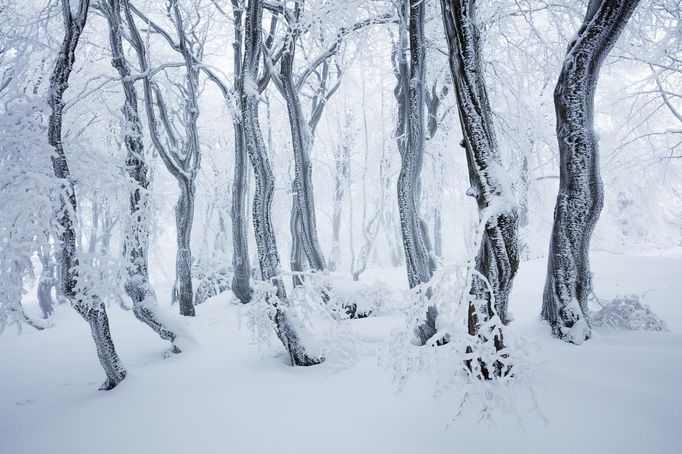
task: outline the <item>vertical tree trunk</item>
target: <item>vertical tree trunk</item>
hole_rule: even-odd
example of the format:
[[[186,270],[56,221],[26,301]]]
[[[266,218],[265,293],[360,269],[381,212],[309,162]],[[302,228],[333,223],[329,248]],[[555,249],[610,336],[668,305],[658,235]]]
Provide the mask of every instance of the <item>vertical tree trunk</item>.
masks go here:
[[[493,296],[489,295],[486,285],[478,278],[474,278],[474,294],[490,301],[494,300],[495,310],[505,324],[508,320],[507,311],[508,296],[519,262],[518,231],[518,209],[509,178],[502,166],[492,118],[483,71],[475,4],[473,0],[444,1],[442,3],[444,24],[448,40],[451,70],[457,96],[459,113],[467,158],[471,188],[469,192],[476,200],[484,229],[476,262],[476,269],[485,277],[492,288]],[[492,307],[487,314],[476,314],[476,320],[470,320],[470,331],[477,331],[476,326],[492,316]]]
[[[400,42],[394,53],[396,60],[396,72],[398,83],[395,92],[399,107],[397,132],[398,136],[398,146],[401,153],[402,163],[397,186],[398,204],[403,242],[407,268],[408,283],[411,289],[431,279],[435,265],[429,253],[428,242],[424,237],[425,232],[419,211],[420,187],[420,176],[423,159],[424,147],[424,81],[426,65],[425,58],[426,54],[424,28],[425,3],[421,0],[402,1]],[[426,321],[419,327],[417,334],[423,345],[437,332],[435,321],[437,312],[434,306],[428,308]],[[408,33],[405,29],[405,20],[408,20],[410,53],[409,72],[405,54],[406,42]]]
[[[232,290],[235,296],[243,303],[248,303],[251,299],[250,276],[250,266],[247,231],[247,209],[246,198],[248,191],[248,160],[244,147],[244,132],[243,123],[237,118],[234,122],[234,154],[235,164],[232,194],[232,210],[233,260],[233,271]],[[239,0],[232,0],[232,6],[234,18],[233,71],[235,78],[234,88],[236,93],[240,93],[242,81],[241,75],[243,28],[243,2]]]
[[[63,95],[68,86],[68,81],[74,64],[77,45],[86,22],[89,4],[89,0],[80,0],[77,13],[74,17],[69,0],[62,0],[62,8],[64,19],[65,34],[50,81],[48,104],[52,110],[49,118],[48,133],[48,142],[56,150],[51,159],[55,176],[63,181],[64,188],[63,205],[57,220],[60,227],[59,239],[63,247],[60,256],[62,293],[71,303],[74,308],[90,325],[92,336],[96,344],[99,360],[108,378],[99,389],[106,390],[112,389],[126,377],[126,370],[116,353],[109,329],[108,319],[104,303],[99,297],[84,290],[77,291],[78,269],[78,259],[76,255],[76,231],[72,217],[77,211],[75,191],[70,179],[70,173],[62,142],[62,133]]]
[[[177,244],[176,265],[176,280],[173,289],[173,301],[179,303],[180,311],[180,315],[191,316],[195,316],[195,309],[193,303],[193,293],[191,269],[192,265],[191,240],[191,235],[194,213],[194,205],[195,187],[193,179],[180,178],[178,181],[180,192],[179,198],[175,208]]]
[[[246,150],[253,166],[256,182],[255,195],[253,205],[253,219],[259,263],[263,280],[270,281],[275,285],[277,301],[271,301],[275,308],[273,319],[278,336],[289,353],[292,365],[306,366],[320,363],[324,359],[309,355],[302,344],[294,323],[295,315],[290,311],[284,285],[280,275],[280,263],[271,216],[271,208],[274,189],[274,178],[263,140],[258,118],[259,95],[257,82],[260,53],[262,41],[262,0],[249,0],[246,12],[244,59],[241,72],[242,83],[240,93]]]
[[[543,299],[542,318],[550,323],[554,336],[575,344],[580,344],[591,336],[587,305],[592,286],[589,262],[589,246],[591,235],[603,205],[603,190],[599,167],[598,145],[594,130],[594,94],[601,64],[618,38],[640,0],[590,0],[584,21],[575,38],[569,45],[554,95],[557,124],[556,128],[560,155],[560,186],[555,208],[553,229],[550,245],[547,276]]]
[[[163,339],[173,342],[177,336],[172,330],[165,326],[158,315],[159,310],[155,292],[149,280],[148,261],[148,254],[150,231],[150,209],[149,192],[150,186],[149,169],[146,162],[142,133],[142,124],[139,116],[137,91],[132,81],[130,67],[125,57],[122,42],[121,4],[119,0],[109,0],[105,13],[109,26],[109,35],[112,54],[112,64],[120,76],[125,99],[123,109],[123,131],[126,150],[126,169],[135,186],[131,191],[129,205],[130,214],[125,225],[123,244],[123,250],[126,261],[128,273],[124,289],[133,302],[133,312],[138,319],[149,326]],[[109,234],[103,233],[102,244],[108,243]],[[174,346],[174,351],[179,352],[178,348]]]
[[[53,314],[54,311],[51,293],[52,288],[55,287],[54,268],[54,264],[50,256],[50,252],[49,241],[45,247],[41,247],[39,255],[42,267],[41,274],[38,283],[37,295],[39,306],[43,314],[43,318],[46,319]]]
[[[312,136],[304,117],[298,93],[293,78],[293,67],[298,36],[298,22],[303,6],[303,1],[297,1],[295,5],[294,18],[294,24],[290,24],[290,36],[281,57],[280,80],[289,115],[289,120],[292,137],[292,145],[294,156],[295,170],[293,204],[292,211],[297,208],[299,213],[292,213],[292,230],[292,259],[291,264],[301,269],[291,269],[295,271],[302,271],[302,262],[301,257],[294,257],[301,254],[293,248],[300,245],[311,268],[317,271],[323,271],[326,267],[326,262],[319,243],[316,222],[312,178],[312,165],[310,159],[310,153],[312,145]]]

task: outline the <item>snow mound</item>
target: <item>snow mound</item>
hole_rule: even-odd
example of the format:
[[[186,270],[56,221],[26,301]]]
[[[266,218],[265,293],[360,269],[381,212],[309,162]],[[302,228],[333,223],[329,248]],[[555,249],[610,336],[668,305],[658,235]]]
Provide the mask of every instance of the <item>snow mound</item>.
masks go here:
[[[594,327],[607,327],[624,330],[635,331],[668,331],[667,324],[660,318],[645,304],[640,301],[640,296],[636,295],[629,295],[615,298],[610,302],[606,304],[598,311],[591,313],[591,322]]]

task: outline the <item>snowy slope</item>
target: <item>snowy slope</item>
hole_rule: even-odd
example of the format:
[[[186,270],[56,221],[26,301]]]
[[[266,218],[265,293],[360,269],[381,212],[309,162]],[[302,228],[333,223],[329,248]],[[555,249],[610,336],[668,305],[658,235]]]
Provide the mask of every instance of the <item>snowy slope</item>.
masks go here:
[[[511,299],[512,329],[540,348],[533,351],[545,384],[535,389],[543,416],[520,407],[521,420],[510,414],[497,415],[494,423],[478,423],[475,414],[454,418],[458,410],[449,395],[433,398],[433,377],[417,377],[398,393],[390,372],[378,366],[377,353],[393,328],[400,327],[403,318],[397,314],[352,322],[362,341],[359,360],[343,367],[332,360],[312,368],[289,368],[279,344],[260,351],[239,321],[236,308],[225,294],[198,307],[196,319],[187,321],[195,341],[182,354],[163,359],[168,346],[129,313],[112,306],[110,310],[113,338],[130,375],[113,392],[96,391],[103,377],[86,324],[69,307],[58,306],[54,328],[40,332],[25,330],[21,337],[10,331],[0,338],[0,453],[186,453],[291,454],[456,452],[639,453],[675,454],[681,452],[677,437],[682,424],[682,305],[682,255],[659,257],[618,255],[594,252],[595,289],[601,299],[632,293],[645,293],[644,301],[669,324],[670,333],[655,333],[596,330],[593,339],[578,347],[551,339],[548,328],[538,321],[545,270],[544,259],[523,263]],[[396,287],[404,285],[404,270],[373,270],[371,274]],[[27,302],[27,311],[38,310]]]

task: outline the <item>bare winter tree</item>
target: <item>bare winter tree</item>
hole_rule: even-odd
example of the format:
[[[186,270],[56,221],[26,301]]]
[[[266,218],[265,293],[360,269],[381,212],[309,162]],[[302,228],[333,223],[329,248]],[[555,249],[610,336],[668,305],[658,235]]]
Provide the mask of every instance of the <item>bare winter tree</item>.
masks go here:
[[[312,356],[306,350],[296,330],[295,315],[289,307],[283,280],[280,274],[280,262],[271,215],[271,208],[274,189],[274,178],[262,135],[258,118],[259,93],[258,86],[258,70],[262,44],[262,24],[263,4],[262,0],[249,0],[245,16],[245,37],[244,56],[241,75],[240,99],[242,119],[244,129],[245,147],[253,167],[256,181],[255,195],[253,203],[253,221],[262,279],[273,282],[276,288],[276,300],[270,299],[275,311],[273,318],[278,336],[289,353],[292,365],[299,366],[315,365],[321,362],[323,358]]]
[[[429,251],[429,243],[424,221],[419,214],[420,188],[420,176],[425,146],[424,87],[426,64],[426,50],[424,28],[425,2],[421,0],[399,0],[397,4],[400,19],[399,28],[399,40],[394,49],[394,66],[397,79],[397,84],[394,92],[398,101],[398,123],[396,133],[402,163],[397,186],[398,203],[409,287],[413,288],[430,280],[435,268],[435,263]],[[431,305],[428,309],[425,322],[419,327],[417,334],[421,343],[425,344],[437,332],[436,325],[437,309]],[[406,55],[407,43],[408,37],[410,56],[409,64]]]
[[[133,302],[133,312],[138,319],[148,325],[164,339],[173,342],[178,335],[164,324],[158,314],[159,309],[156,299],[156,294],[149,281],[148,262],[148,254],[150,231],[150,170],[147,165],[142,134],[142,124],[138,110],[138,97],[130,67],[123,50],[121,11],[121,1],[128,13],[127,0],[109,0],[98,5],[109,23],[109,37],[112,56],[112,64],[119,74],[124,94],[123,119],[123,132],[126,151],[126,169],[134,185],[130,195],[130,213],[125,226],[123,248],[127,266],[128,275],[125,285],[126,292]],[[130,27],[132,34],[138,33],[136,27]],[[179,347],[173,346],[174,352],[179,352]]]
[[[518,209],[509,178],[502,166],[483,72],[479,33],[476,16],[475,0],[442,1],[443,21],[448,43],[450,68],[457,97],[459,115],[467,159],[471,187],[467,193],[476,199],[482,228],[479,250],[475,260],[475,269],[479,274],[473,275],[471,292],[474,296],[469,308],[468,319],[469,334],[487,340],[493,335],[497,350],[503,349],[501,332],[497,328],[488,333],[481,328],[497,313],[504,323],[507,319],[507,304],[512,282],[519,265],[518,226]],[[502,369],[500,364],[483,366],[485,376],[500,374]]]
[[[194,316],[195,312],[193,301],[191,235],[194,218],[196,179],[199,170],[201,158],[200,145],[197,123],[199,114],[198,97],[200,69],[206,72],[213,81],[218,80],[210,71],[199,64],[201,56],[194,53],[203,51],[203,44],[196,41],[197,34],[188,32],[177,0],[170,0],[167,5],[167,15],[174,25],[177,41],[165,30],[132,5],[126,2],[126,9],[135,13],[156,33],[162,36],[170,46],[181,55],[185,74],[185,83],[173,85],[179,90],[184,101],[183,105],[182,124],[186,133],[184,138],[178,137],[169,117],[168,108],[162,92],[151,80],[151,70],[146,53],[145,45],[138,31],[131,33],[131,43],[138,56],[144,87],[145,103],[152,141],[168,171],[177,181],[180,191],[180,195],[175,208],[177,249],[176,258],[176,279],[173,289],[173,301],[178,303],[181,315]],[[165,145],[157,125],[154,105],[158,106],[159,114],[167,139]],[[131,14],[128,20],[130,29],[136,29]],[[223,86],[222,91],[227,97],[227,89]],[[166,66],[180,66],[175,63]]]
[[[89,292],[87,288],[79,288],[78,279],[79,275],[76,251],[76,233],[74,217],[77,212],[76,195],[62,141],[62,115],[64,106],[63,95],[68,86],[68,82],[74,66],[76,48],[86,22],[90,0],[80,0],[77,8],[74,13],[69,0],[62,0],[62,10],[65,34],[50,80],[48,103],[52,110],[49,118],[48,141],[55,151],[52,157],[52,163],[55,176],[63,181],[62,209],[57,220],[60,227],[59,240],[62,244],[60,257],[62,274],[61,278],[62,292],[79,314],[89,323],[100,362],[105,371],[107,378],[99,389],[108,390],[118,385],[126,377],[126,370],[116,353],[109,329],[108,317],[104,303],[98,295]]]
[[[594,95],[601,65],[621,33],[640,0],[590,0],[583,23],[568,49],[554,93],[554,99],[557,121],[556,127],[560,156],[560,185],[554,215],[554,222],[549,253],[548,270],[543,299],[542,318],[549,322],[554,336],[575,344],[580,344],[591,337],[588,315],[588,299],[592,291],[592,279],[589,263],[589,251],[590,239],[603,205],[603,190],[599,166],[598,142],[594,132]]]
[[[483,298],[494,303],[495,309],[503,322],[507,322],[507,305],[513,279],[517,271],[519,263],[518,228],[518,209],[509,177],[502,166],[483,72],[479,32],[477,24],[475,2],[471,0],[442,2],[444,25],[448,41],[452,77],[456,92],[461,126],[464,139],[463,144],[466,151],[471,187],[468,194],[474,197],[478,205],[480,221],[484,226],[479,251],[476,260],[476,268],[488,282],[494,295]],[[475,294],[488,293],[486,285],[475,278]],[[478,323],[474,320],[470,320],[470,331]],[[491,315],[491,307],[488,315],[476,315],[486,319]]]
[[[247,227],[247,210],[246,197],[248,190],[248,160],[244,146],[244,133],[243,124],[238,116],[233,120],[234,136],[234,176],[232,192],[232,212],[233,257],[232,259],[233,269],[232,290],[235,296],[243,303],[247,303],[251,300],[250,275],[250,264],[248,248]],[[243,22],[244,2],[240,0],[231,0],[233,15],[234,38],[233,47],[233,61],[234,89],[236,93],[240,93],[242,81],[241,73],[243,38]]]

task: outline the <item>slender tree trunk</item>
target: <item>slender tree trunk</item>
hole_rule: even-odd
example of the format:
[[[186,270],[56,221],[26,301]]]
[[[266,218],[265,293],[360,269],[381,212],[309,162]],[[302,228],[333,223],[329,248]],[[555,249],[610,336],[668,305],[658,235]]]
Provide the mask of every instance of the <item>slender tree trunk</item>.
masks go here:
[[[176,279],[173,290],[173,301],[179,303],[180,311],[180,315],[191,316],[195,316],[195,309],[193,303],[193,291],[191,270],[192,264],[191,241],[191,235],[194,213],[195,184],[191,179],[179,179],[180,195],[175,210],[177,237],[176,272]]]
[[[257,87],[258,67],[262,42],[262,0],[249,0],[246,13],[244,58],[241,75],[242,83],[240,94],[242,110],[242,118],[245,134],[245,147],[254,169],[256,184],[255,196],[253,204],[253,218],[259,263],[263,280],[270,281],[275,285],[277,301],[271,301],[276,310],[273,318],[278,336],[289,353],[292,365],[299,366],[306,366],[320,363],[324,359],[308,355],[295,328],[295,315],[288,306],[288,302],[283,281],[280,275],[280,262],[271,215],[271,208],[274,189],[274,178],[265,147],[258,119],[259,96]]]
[[[543,299],[542,318],[550,323],[554,336],[575,344],[580,344],[591,337],[587,306],[592,287],[589,259],[589,247],[591,235],[603,206],[603,190],[599,167],[598,143],[594,131],[594,96],[601,64],[613,46],[639,2],[638,0],[590,0],[584,21],[575,38],[569,45],[560,76],[555,89],[554,98],[557,121],[556,126],[560,157],[560,186],[555,208],[553,229],[550,245],[547,276]]]
[[[234,134],[235,138],[234,145],[235,171],[232,192],[232,210],[233,260],[233,269],[232,290],[235,296],[243,303],[247,303],[251,300],[250,273],[250,264],[247,231],[248,219],[246,199],[248,191],[248,160],[244,146],[244,130],[242,121],[237,118],[234,122]],[[241,76],[243,29],[243,2],[239,0],[232,0],[232,6],[234,18],[234,40],[233,47],[234,51],[233,68],[235,76],[235,92],[240,93],[242,81]]]
[[[396,56],[396,72],[398,83],[395,92],[399,107],[397,135],[402,164],[398,179],[397,192],[402,236],[407,268],[408,284],[412,288],[430,281],[435,265],[429,254],[428,241],[424,238],[425,230],[419,211],[420,189],[420,175],[422,166],[424,149],[424,87],[426,47],[425,43],[424,26],[425,3],[421,0],[410,0],[402,3],[401,19],[401,35],[398,47],[394,52]],[[416,334],[424,345],[436,332],[436,308],[432,306],[428,308],[426,320],[418,329]],[[406,42],[409,34],[410,59],[409,66],[405,54]],[[405,21],[408,21],[408,31],[405,30]]]
[[[136,318],[149,326],[163,339],[173,342],[177,335],[161,321],[155,292],[149,280],[148,257],[150,230],[150,202],[149,198],[150,180],[150,171],[146,162],[142,133],[142,124],[139,116],[137,91],[130,76],[131,72],[123,50],[121,30],[121,7],[120,0],[109,0],[105,14],[109,24],[110,45],[112,53],[112,65],[119,73],[125,97],[123,112],[124,143],[126,148],[126,169],[135,186],[131,191],[129,205],[130,214],[125,225],[123,244],[123,250],[126,261],[128,273],[124,289],[133,302],[133,312]],[[105,224],[105,233],[103,233],[102,244],[108,243],[110,228]],[[179,352],[178,347],[174,346],[174,351]]]
[[[312,145],[312,136],[304,117],[298,93],[293,78],[293,67],[298,36],[297,28],[290,28],[291,36],[281,57],[280,77],[283,94],[287,105],[291,133],[295,167],[293,206],[298,209],[299,213],[292,213],[292,259],[291,264],[301,269],[291,269],[295,271],[302,271],[302,261],[300,257],[294,257],[298,252],[293,247],[301,246],[311,269],[318,271],[326,270],[326,262],[319,243],[317,231],[312,180],[312,164],[310,158],[310,153]],[[298,1],[295,6],[294,20],[298,21],[303,5],[303,1]],[[298,23],[292,24],[297,27]]]
[[[89,4],[89,0],[80,0],[77,13],[74,17],[69,0],[62,0],[65,31],[64,37],[50,81],[48,104],[52,110],[49,118],[48,141],[55,151],[51,159],[55,176],[64,182],[63,206],[57,220],[60,227],[59,240],[62,245],[62,251],[60,255],[62,292],[70,301],[75,310],[88,322],[96,345],[99,359],[107,378],[99,389],[106,390],[112,389],[126,377],[126,370],[116,353],[109,329],[108,319],[104,303],[97,294],[92,294],[85,290],[77,291],[78,269],[78,259],[76,255],[76,232],[72,216],[77,213],[76,195],[70,179],[70,173],[62,142],[62,133],[63,95],[68,86],[68,81],[74,64],[77,45],[86,22]]]
[[[46,248],[41,247],[40,257],[42,268],[41,274],[38,282],[37,295],[38,302],[45,319],[49,318],[54,312],[51,291],[54,286],[55,288],[54,268],[54,264],[51,259],[49,244]]]

